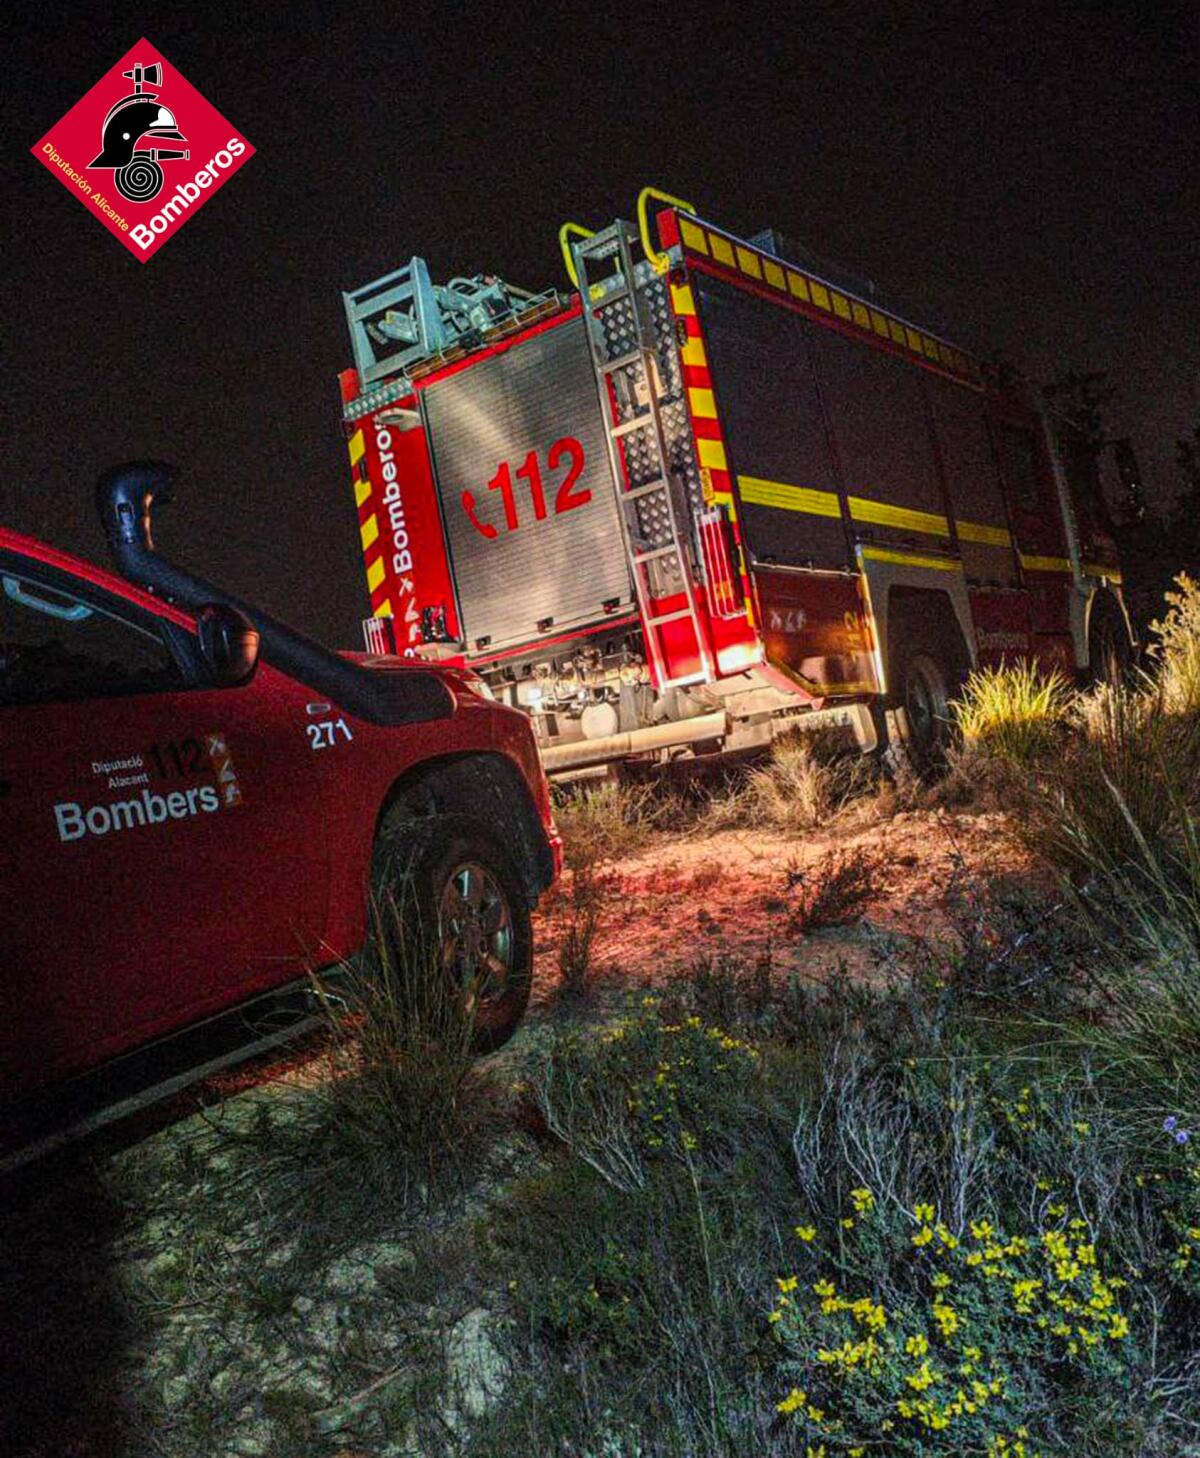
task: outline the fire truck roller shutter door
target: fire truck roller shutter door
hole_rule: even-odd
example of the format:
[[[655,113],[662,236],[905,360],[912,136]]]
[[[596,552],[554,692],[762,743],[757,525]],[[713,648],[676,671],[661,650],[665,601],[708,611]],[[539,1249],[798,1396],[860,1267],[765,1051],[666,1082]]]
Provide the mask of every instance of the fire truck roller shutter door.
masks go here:
[[[742,526],[752,554],[758,562],[845,569],[849,554],[833,466],[805,336],[810,326],[797,315],[698,271],[693,281],[731,468],[737,472]]]
[[[537,625],[551,622],[555,633],[605,618],[605,602],[622,609],[632,605],[631,584],[615,498],[598,393],[581,319],[576,317],[515,344],[427,387],[424,400],[437,482],[468,643],[487,638],[489,651],[537,640],[546,631]]]

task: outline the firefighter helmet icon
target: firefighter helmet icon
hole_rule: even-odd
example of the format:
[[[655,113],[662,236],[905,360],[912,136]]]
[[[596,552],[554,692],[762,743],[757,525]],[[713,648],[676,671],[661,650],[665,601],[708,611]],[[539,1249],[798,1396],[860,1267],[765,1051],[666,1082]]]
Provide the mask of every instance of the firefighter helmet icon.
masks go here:
[[[102,128],[102,150],[89,166],[114,170],[116,187],[126,199],[138,203],[145,203],[156,197],[165,182],[160,160],[188,159],[189,150],[164,150],[156,144],[161,141],[186,141],[171,111],[143,89],[147,85],[159,90],[162,85],[162,66],[156,63],[148,66],[137,65],[121,74],[134,81],[135,92],[119,100],[108,112]],[[152,146],[138,150],[138,143],[150,138]]]

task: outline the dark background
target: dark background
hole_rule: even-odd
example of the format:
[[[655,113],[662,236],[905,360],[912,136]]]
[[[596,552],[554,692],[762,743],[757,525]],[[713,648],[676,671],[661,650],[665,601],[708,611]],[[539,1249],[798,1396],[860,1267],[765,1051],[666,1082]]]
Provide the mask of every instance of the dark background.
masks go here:
[[[630,213],[640,186],[651,181],[690,198],[713,220],[743,233],[771,224],[817,253],[878,282],[889,300],[980,353],[1002,352],[1043,382],[1065,367],[1106,370],[1119,392],[1111,423],[1140,447],[1152,507],[1175,490],[1174,440],[1191,428],[1200,407],[1200,84],[1197,8],[1192,3],[953,6],[942,22],[931,6],[810,4],[759,9],[710,6],[502,8],[367,1],[351,7],[27,7],[9,25],[5,178],[7,378],[0,521],[95,558],[104,553],[89,494],[101,466],[138,453],[175,459],[186,470],[158,543],[195,568],[335,644],[356,647],[366,604],[335,376],[351,359],[339,295],[423,253],[436,279],[484,271],[539,290],[562,279],[555,231],[567,217],[596,225]],[[257,147],[257,155],[146,265],[129,255],[27,150],[143,34]]]

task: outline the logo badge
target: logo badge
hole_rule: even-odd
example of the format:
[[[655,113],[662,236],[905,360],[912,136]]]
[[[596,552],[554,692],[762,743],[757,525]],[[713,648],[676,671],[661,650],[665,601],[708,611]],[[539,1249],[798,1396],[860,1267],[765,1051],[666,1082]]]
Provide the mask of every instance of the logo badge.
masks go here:
[[[254,153],[254,147],[144,39],[131,49],[31,150],[140,261],[147,261]]]

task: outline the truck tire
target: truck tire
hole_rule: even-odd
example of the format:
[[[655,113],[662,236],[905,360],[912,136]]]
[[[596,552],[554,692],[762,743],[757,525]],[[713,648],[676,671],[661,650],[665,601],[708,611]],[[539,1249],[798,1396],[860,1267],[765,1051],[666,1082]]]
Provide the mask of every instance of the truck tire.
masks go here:
[[[532,984],[533,938],[529,901],[511,856],[488,829],[468,814],[443,814],[414,818],[401,814],[386,819],[378,835],[372,869],[372,890],[377,906],[395,905],[402,920],[403,939],[392,943],[391,922],[384,917],[389,957],[417,959],[409,963],[449,978],[468,1002],[473,1020],[473,1048],[478,1055],[497,1049],[512,1036],[528,1004]]]
[[[1084,676],[1088,684],[1123,679],[1128,675],[1133,662],[1133,649],[1123,615],[1114,600],[1106,593],[1098,592],[1090,614],[1088,630],[1089,664]]]
[[[891,684],[886,707],[903,710],[904,725],[902,747],[918,775],[935,777],[945,766],[946,754],[956,734],[950,703],[964,676],[939,631],[906,616],[895,624],[890,639],[892,645],[889,664]]]

